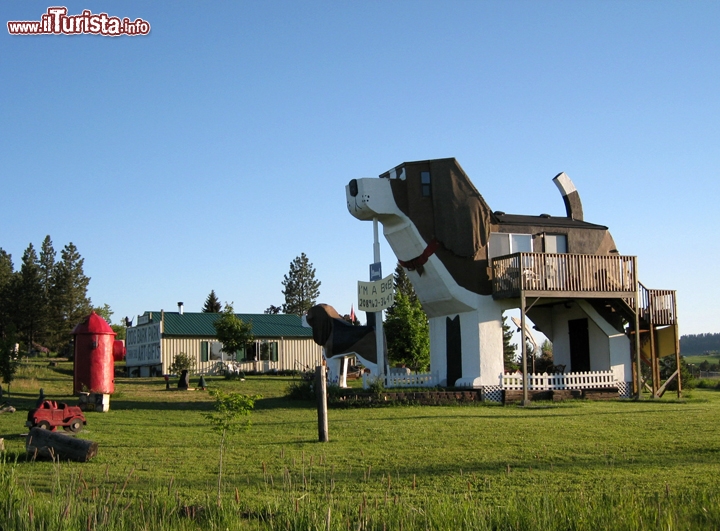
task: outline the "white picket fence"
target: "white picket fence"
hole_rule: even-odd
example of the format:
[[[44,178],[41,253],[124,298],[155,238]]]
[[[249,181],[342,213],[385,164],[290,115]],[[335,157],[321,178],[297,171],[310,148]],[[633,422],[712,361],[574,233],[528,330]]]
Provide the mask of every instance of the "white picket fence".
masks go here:
[[[405,374],[392,372],[385,377],[385,388],[432,387],[439,385],[440,380],[438,372],[432,373],[415,373]],[[363,373],[363,388],[367,388],[375,377],[369,374]]]
[[[620,383],[616,380],[612,371],[593,371],[591,372],[582,372],[563,374],[549,374],[545,373],[539,374],[528,373],[528,389],[535,390],[591,389],[594,388],[615,387]],[[512,390],[522,390],[523,386],[523,377],[520,371],[510,374],[504,374],[502,378],[502,385],[503,389]]]

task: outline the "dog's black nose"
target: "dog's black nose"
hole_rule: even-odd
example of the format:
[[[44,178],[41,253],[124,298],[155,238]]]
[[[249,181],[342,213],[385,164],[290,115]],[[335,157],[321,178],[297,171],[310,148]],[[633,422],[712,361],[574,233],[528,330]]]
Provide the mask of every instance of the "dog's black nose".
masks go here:
[[[358,192],[358,186],[357,181],[356,179],[352,179],[349,183],[349,187],[350,195],[354,197],[357,196]]]

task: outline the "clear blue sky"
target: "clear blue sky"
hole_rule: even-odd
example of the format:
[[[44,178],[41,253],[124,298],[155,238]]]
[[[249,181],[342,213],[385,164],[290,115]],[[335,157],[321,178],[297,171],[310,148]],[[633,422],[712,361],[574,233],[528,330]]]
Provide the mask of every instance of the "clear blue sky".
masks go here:
[[[110,303],[117,320],[153,309],[175,310],[180,300],[188,311],[199,311],[211,289],[241,312],[258,312],[283,302],[281,281],[292,259],[305,251],[322,282],[320,299],[346,313],[356,298],[356,280],[366,280],[372,256],[372,226],[347,214],[344,187],[351,178],[375,176],[404,161],[455,156],[493,209],[511,213],[564,215],[563,201],[550,179],[562,170],[572,178],[581,195],[587,221],[608,225],[622,254],[638,255],[641,281],[649,287],[678,290],[682,333],[719,332],[720,126],[720,2],[369,1],[365,2],[63,2],[70,14],[92,12],[149,21],[149,36],[116,38],[88,35],[10,36],[4,23],[10,20],[38,20],[51,4],[25,0],[0,3],[0,247],[11,253],[17,268],[28,242],[38,246],[49,233],[57,250],[72,240],[84,258],[93,304]],[[386,244],[382,249],[385,274],[394,268],[395,258]]]

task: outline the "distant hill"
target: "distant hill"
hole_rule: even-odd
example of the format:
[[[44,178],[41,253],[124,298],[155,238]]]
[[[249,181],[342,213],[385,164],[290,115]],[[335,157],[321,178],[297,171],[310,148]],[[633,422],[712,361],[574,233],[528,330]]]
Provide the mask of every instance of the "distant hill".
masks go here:
[[[684,355],[702,354],[708,352],[720,352],[720,333],[708,333],[704,334],[697,334],[683,335],[680,339],[680,352]]]

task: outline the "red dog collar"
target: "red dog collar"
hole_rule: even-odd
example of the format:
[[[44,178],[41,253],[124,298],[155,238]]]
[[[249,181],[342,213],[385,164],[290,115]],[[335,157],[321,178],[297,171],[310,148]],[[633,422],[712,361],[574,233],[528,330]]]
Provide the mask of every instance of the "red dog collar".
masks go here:
[[[427,246],[421,255],[408,261],[399,260],[400,265],[409,271],[413,271],[417,270],[419,275],[422,275],[424,265],[428,260],[431,255],[435,253],[440,244],[436,239],[433,239]]]

